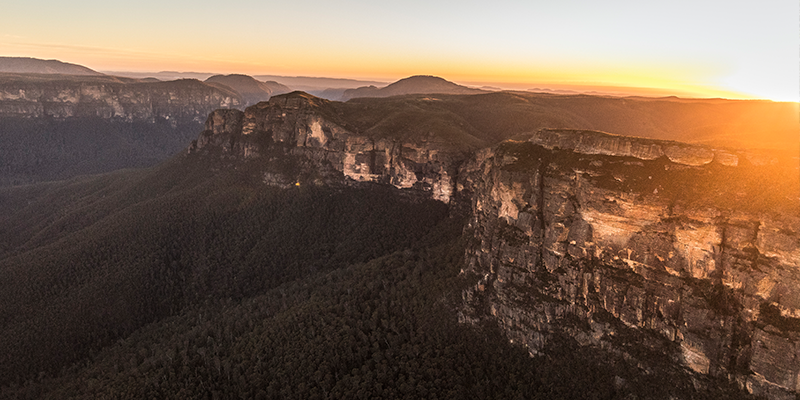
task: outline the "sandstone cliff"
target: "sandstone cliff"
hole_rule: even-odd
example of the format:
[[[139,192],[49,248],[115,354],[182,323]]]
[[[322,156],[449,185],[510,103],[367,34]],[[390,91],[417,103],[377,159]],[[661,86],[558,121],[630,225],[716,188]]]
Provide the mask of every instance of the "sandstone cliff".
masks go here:
[[[506,142],[492,150],[484,150],[460,169],[459,187],[472,192],[472,216],[465,233],[472,241],[467,251],[465,273],[477,282],[465,294],[465,322],[490,316],[502,325],[511,341],[527,346],[532,354],[542,349],[552,334],[566,334],[582,344],[620,351],[647,371],[658,367],[658,354],[697,373],[729,378],[751,392],[775,398],[793,398],[800,388],[800,190],[796,160],[786,161],[677,143],[622,137],[582,131],[545,130],[531,136],[528,141]]]
[[[0,74],[0,117],[44,118],[97,117],[109,119],[113,118],[131,122],[136,121],[152,122],[157,119],[190,120],[203,121],[212,110],[238,106],[241,102],[239,95],[227,87],[213,85],[190,79],[168,82],[143,82],[106,76],[84,77],[50,75]]]
[[[389,184],[402,189],[412,189],[447,203],[454,194],[454,179],[458,166],[481,142],[474,140],[458,143],[434,134],[418,134],[411,129],[407,132],[397,132],[392,136],[386,136],[380,128],[381,122],[360,124],[357,119],[369,114],[362,105],[335,103],[300,92],[293,92],[247,108],[244,112],[233,110],[217,110],[208,117],[204,131],[190,149],[190,153],[206,150],[220,150],[225,154],[249,160],[260,160],[264,173],[264,182],[281,186],[296,184],[331,182],[342,178],[350,182],[369,182]],[[294,160],[291,166],[284,165],[288,158]]]
[[[366,101],[337,103],[296,92],[241,110],[217,110],[208,117],[204,131],[190,149],[190,154],[210,153],[256,166],[264,183],[281,187],[339,182],[368,182],[388,184],[460,207],[469,202],[470,221],[464,232],[468,240],[464,275],[475,282],[464,294],[463,322],[472,322],[487,318],[498,321],[511,341],[527,346],[533,355],[543,349],[554,335],[572,338],[582,345],[618,352],[649,374],[667,369],[731,380],[750,392],[774,398],[792,398],[800,389],[800,173],[796,158],[788,159],[762,152],[727,150],[670,141],[636,138],[582,130],[544,129],[492,146],[461,131],[447,135],[440,120],[424,120],[421,115],[396,112],[397,103],[419,108],[436,100],[422,97],[391,104],[396,117],[375,117],[389,112],[378,103]],[[450,128],[462,120],[455,119],[443,124]]]

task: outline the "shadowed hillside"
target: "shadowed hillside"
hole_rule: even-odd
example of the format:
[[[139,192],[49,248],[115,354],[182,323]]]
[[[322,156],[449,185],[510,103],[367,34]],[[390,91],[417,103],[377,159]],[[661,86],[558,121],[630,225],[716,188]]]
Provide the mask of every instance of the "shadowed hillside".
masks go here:
[[[442,95],[428,96],[420,95],[394,99],[354,99],[348,102],[362,111],[352,111],[362,119],[372,121],[392,115],[396,112],[411,112],[413,108],[425,113],[433,111],[426,120],[437,119],[453,129],[465,130],[488,143],[495,143],[522,133],[532,133],[544,128],[563,129],[587,129],[622,135],[675,141],[738,149],[773,149],[796,154],[800,148],[800,105],[796,103],[749,100],[655,98],[624,98],[582,95],[556,95],[519,92],[498,92],[467,96]],[[415,119],[409,117],[404,123],[413,127]]]
[[[216,75],[204,80],[208,83],[218,83],[229,87],[237,92],[242,97],[243,103],[240,107],[244,107],[268,100],[271,96],[291,92],[290,88],[274,81],[264,82],[259,81],[252,77],[245,75],[235,74],[233,75]]]
[[[526,348],[512,344],[491,324],[466,325],[456,322],[462,290],[472,283],[460,275],[465,245],[460,238],[465,216],[437,201],[398,197],[396,189],[371,183],[349,187],[303,185],[280,189],[264,185],[256,163],[221,157],[217,154],[189,154],[150,170],[120,172],[93,178],[0,189],[0,354],[0,398],[197,397],[292,398],[522,398],[537,399],[629,396],[743,398],[747,396],[714,379],[690,376],[665,362],[652,374],[644,373],[619,354],[581,347],[574,341],[555,342],[539,356],[530,357]]]

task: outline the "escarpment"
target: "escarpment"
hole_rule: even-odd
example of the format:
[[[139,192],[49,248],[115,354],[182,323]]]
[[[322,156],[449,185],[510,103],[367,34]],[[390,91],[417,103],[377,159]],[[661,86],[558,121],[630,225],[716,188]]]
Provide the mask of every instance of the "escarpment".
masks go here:
[[[141,82],[112,77],[82,77],[15,74],[0,74],[0,117],[11,118],[82,118],[93,117],[131,122],[153,122],[157,120],[190,121],[202,122],[211,111],[220,108],[237,107],[241,102],[240,96],[228,88],[189,79],[167,82]]]
[[[709,376],[731,381],[749,392],[771,398],[793,398],[800,390],[800,174],[796,161],[761,153],[692,145],[677,142],[620,136],[585,130],[545,129],[492,146],[475,141],[455,142],[413,120],[400,125],[370,115],[370,102],[336,103],[295,91],[241,110],[217,110],[208,117],[203,133],[190,148],[189,154],[212,154],[258,166],[263,182],[274,186],[368,182],[392,185],[458,206],[469,203],[469,221],[463,232],[467,243],[463,275],[473,282],[463,294],[464,303],[460,315],[463,322],[496,320],[510,341],[527,347],[531,354],[539,354],[554,337],[567,337],[582,345],[617,353],[647,373],[676,370],[693,376]]]
[[[465,273],[477,281],[463,296],[467,305],[461,317],[467,322],[486,317],[497,320],[512,342],[525,345],[533,355],[542,349],[553,335],[568,335],[581,344],[621,352],[650,371],[660,362],[681,365],[694,372],[731,379],[753,393],[775,398],[792,398],[800,389],[800,204],[797,165],[777,162],[750,162],[751,155],[580,131],[547,131],[534,134],[529,141],[503,143],[494,150],[485,151],[461,169],[458,183],[472,191],[472,215],[465,233],[471,241],[467,251]],[[663,355],[661,362],[653,354]]]

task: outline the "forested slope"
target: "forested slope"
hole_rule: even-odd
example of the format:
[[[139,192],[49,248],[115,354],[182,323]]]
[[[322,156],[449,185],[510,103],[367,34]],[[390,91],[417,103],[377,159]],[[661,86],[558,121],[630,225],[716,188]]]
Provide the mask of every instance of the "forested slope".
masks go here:
[[[493,324],[471,326],[456,322],[462,289],[474,283],[459,277],[464,251],[460,237],[465,219],[440,202],[396,195],[398,190],[378,185],[268,187],[243,163],[182,156],[157,168],[40,185],[1,189],[0,193],[3,252],[0,256],[0,373],[3,398],[375,398],[586,398],[700,396],[738,398],[741,394],[720,383],[665,364],[663,370],[644,372],[613,353],[582,347],[568,340],[556,343],[541,356],[529,357],[527,349],[509,343]]]

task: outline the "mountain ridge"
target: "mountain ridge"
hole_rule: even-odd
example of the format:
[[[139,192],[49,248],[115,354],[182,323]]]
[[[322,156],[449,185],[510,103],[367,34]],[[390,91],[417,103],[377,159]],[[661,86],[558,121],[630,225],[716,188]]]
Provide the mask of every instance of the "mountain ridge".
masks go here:
[[[314,175],[313,171],[337,171],[352,180],[387,183],[399,188],[415,188],[431,193],[434,198],[449,203],[456,190],[460,166],[473,152],[496,145],[504,140],[528,142],[550,150],[567,150],[590,156],[596,155],[631,158],[646,161],[662,159],[674,164],[692,167],[715,165],[730,167],[780,165],[800,177],[797,166],[790,168],[798,158],[775,151],[769,152],[709,146],[703,143],[682,143],[672,138],[655,138],[633,137],[585,129],[541,128],[533,132],[523,129],[518,132],[509,131],[499,138],[475,128],[470,113],[442,112],[443,100],[422,95],[415,97],[399,97],[378,101],[362,99],[343,103],[326,100],[297,90],[247,108],[244,112],[229,110],[215,111],[207,119],[204,131],[190,147],[189,153],[215,148],[239,158],[256,160],[270,154],[277,144],[286,152],[314,160],[301,175]],[[299,175],[281,177],[281,182],[298,182],[302,180]],[[391,104],[391,113],[382,112],[379,103]]]
[[[401,79],[384,87],[380,88],[373,86],[362,87],[354,89],[345,90],[342,95],[341,100],[346,101],[353,98],[362,97],[387,97],[400,95],[419,94],[471,94],[486,93],[486,91],[479,89],[474,89],[459,85],[439,77],[427,75],[417,75]]]
[[[236,107],[241,101],[238,94],[226,86],[192,80],[165,82],[141,82],[133,79],[104,76],[91,76],[0,73],[0,159],[4,160],[0,172],[0,185],[17,185],[46,180],[64,179],[83,174],[100,173],[116,169],[151,166],[183,150],[202,128],[202,123],[210,112],[221,107]]]
[[[476,146],[488,146],[519,134],[529,134],[545,128],[589,130],[707,145],[719,149],[776,149],[795,157],[800,144],[798,115],[800,108],[799,104],[749,100],[621,98],[604,96],[539,94],[523,92],[487,92],[475,95],[407,95],[396,98],[356,98],[348,101],[348,106],[332,103],[331,110],[348,114],[347,119],[355,131],[375,136],[421,136],[436,133],[443,143],[463,140]],[[4,184],[30,182],[30,179],[64,178],[77,169],[74,165],[62,165],[64,154],[33,156],[32,147],[21,143],[43,139],[42,133],[48,130],[68,135],[69,146],[82,153],[81,148],[96,148],[103,154],[118,152],[128,154],[131,145],[138,148],[140,139],[105,139],[97,129],[83,131],[97,133],[94,139],[85,141],[78,136],[70,136],[75,123],[68,129],[58,127],[70,118],[98,118],[104,124],[117,120],[151,122],[162,119],[167,130],[186,114],[199,132],[209,112],[218,107],[241,107],[242,97],[227,86],[190,80],[166,82],[147,82],[123,77],[0,73],[0,113],[6,126],[2,132],[14,137],[4,149],[10,164],[0,171]],[[199,109],[185,102],[186,96],[207,93],[214,98],[228,98],[227,102],[209,103]],[[197,134],[188,132],[179,135],[184,142],[167,145],[172,153],[185,147]],[[130,166],[143,166],[163,157],[163,148],[143,156],[150,161],[138,161]],[[57,176],[48,173],[36,178],[28,177],[31,168],[58,171]],[[88,166],[93,162],[91,157],[82,156],[73,161]],[[39,124],[44,116],[53,117],[45,131]],[[102,169],[78,167],[80,171],[102,173]],[[120,90],[131,95],[120,99],[113,90]],[[176,101],[170,104],[165,93],[174,93]],[[155,107],[139,107],[155,100]],[[20,175],[22,164],[29,172]],[[126,136],[133,133],[120,126]],[[155,142],[164,143],[164,138],[154,138]]]
[[[28,57],[10,57],[0,56],[0,72],[13,73],[61,74],[66,75],[103,75],[103,74],[81,65],[63,62],[58,60],[45,60]]]
[[[360,114],[357,108],[375,104],[364,99],[345,103],[329,102],[299,91],[273,99],[234,116],[212,115],[193,153],[221,149],[223,154],[266,167],[281,154],[306,168],[287,175],[267,167],[263,183],[276,186],[379,183],[449,204],[455,209],[471,208],[471,220],[464,229],[468,247],[464,273],[478,283],[464,291],[463,322],[476,323],[487,319],[499,322],[510,339],[537,355],[555,336],[568,335],[588,347],[615,348],[613,337],[637,337],[644,347],[636,352],[661,351],[675,364],[695,373],[731,380],[752,393],[776,399],[794,395],[800,382],[800,367],[790,355],[800,343],[800,298],[793,288],[800,286],[800,277],[792,267],[800,264],[800,219],[800,168],[796,157],[683,143],[671,140],[614,135],[596,131],[552,128],[520,134],[487,148],[444,148],[436,136],[370,136],[371,128],[359,130],[348,120]],[[437,98],[401,96],[387,101],[437,104]],[[624,346],[617,350],[647,366],[650,357],[627,352]]]

